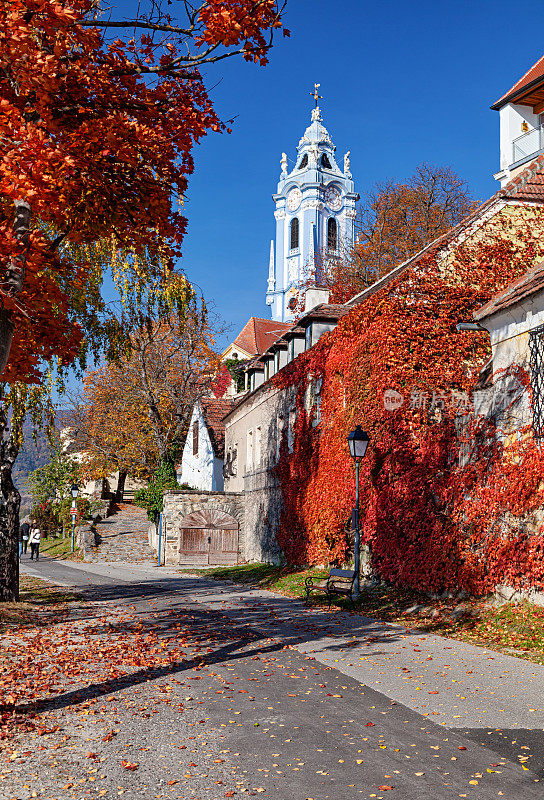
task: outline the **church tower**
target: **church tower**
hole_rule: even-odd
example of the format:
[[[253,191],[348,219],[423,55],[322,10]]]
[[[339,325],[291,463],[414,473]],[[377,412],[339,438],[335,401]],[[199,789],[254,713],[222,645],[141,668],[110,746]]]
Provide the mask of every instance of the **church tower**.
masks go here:
[[[355,204],[359,197],[355,192],[350,167],[349,152],[344,156],[343,171],[337,166],[334,153],[336,149],[323,122],[318,104],[317,83],[314,95],[316,104],[311,115],[311,123],[299,141],[295,167],[288,173],[287,155],[283,152],[281,160],[281,173],[277,191],[273,198],[275,202],[276,238],[271,244],[268,283],[266,302],[271,308],[272,319],[289,323],[294,317],[293,310],[297,303],[300,288],[320,284],[321,261],[340,256],[343,250],[354,242]]]

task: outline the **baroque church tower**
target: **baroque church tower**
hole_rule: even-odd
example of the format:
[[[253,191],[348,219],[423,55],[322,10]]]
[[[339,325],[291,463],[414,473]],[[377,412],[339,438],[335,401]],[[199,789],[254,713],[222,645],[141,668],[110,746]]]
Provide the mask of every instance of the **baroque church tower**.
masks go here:
[[[288,173],[287,155],[283,152],[281,160],[281,173],[277,191],[273,198],[275,202],[276,238],[271,244],[268,284],[266,302],[271,308],[272,319],[283,322],[291,322],[301,287],[320,285],[320,263],[341,255],[342,249],[351,247],[354,240],[355,205],[359,197],[355,191],[350,169],[349,150],[344,157],[343,170],[338,167],[334,154],[336,149],[323,122],[318,104],[317,83],[314,95],[316,103],[311,115],[311,123],[300,140],[294,169]]]

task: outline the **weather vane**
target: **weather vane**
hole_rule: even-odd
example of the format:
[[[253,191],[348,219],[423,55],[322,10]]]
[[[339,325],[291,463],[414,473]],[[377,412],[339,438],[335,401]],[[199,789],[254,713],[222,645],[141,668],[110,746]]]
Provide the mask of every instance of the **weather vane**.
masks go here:
[[[320,83],[315,83],[314,86],[314,91],[309,93],[314,99],[315,101],[315,106],[317,109],[318,105],[318,100],[321,99],[325,99],[317,93],[320,87]]]

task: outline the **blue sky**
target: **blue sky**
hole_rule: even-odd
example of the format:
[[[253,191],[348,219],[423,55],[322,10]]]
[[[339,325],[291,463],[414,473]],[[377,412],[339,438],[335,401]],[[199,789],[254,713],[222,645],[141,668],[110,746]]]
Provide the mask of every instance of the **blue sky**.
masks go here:
[[[195,150],[195,173],[190,179],[186,209],[189,225],[181,264],[187,274],[215,304],[219,315],[232,326],[233,337],[251,315],[269,317],[264,301],[270,241],[274,233],[273,195],[280,172],[279,161],[283,149],[292,160],[299,139],[308,123],[312,101],[309,95],[315,81],[321,83],[321,106],[325,122],[341,156],[349,148],[356,188],[361,194],[377,181],[390,177],[406,178],[421,161],[450,166],[468,181],[476,197],[489,197],[498,187],[491,174],[498,170],[498,113],[488,109],[544,52],[542,2],[519,1],[513,5],[502,0],[467,2],[381,0],[381,4],[354,0],[333,3],[322,0],[288,0],[285,21],[292,38],[279,38],[264,69],[238,60],[225,61],[208,69],[207,81],[209,88],[220,81],[210,93],[222,119],[236,118],[231,135],[209,134]],[[134,4],[124,1],[118,8],[129,17]]]

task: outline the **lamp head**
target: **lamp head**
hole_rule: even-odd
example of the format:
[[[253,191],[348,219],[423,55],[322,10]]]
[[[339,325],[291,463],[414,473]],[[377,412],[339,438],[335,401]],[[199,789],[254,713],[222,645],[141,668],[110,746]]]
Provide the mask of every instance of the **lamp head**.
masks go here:
[[[369,441],[369,436],[366,432],[362,430],[361,426],[357,425],[355,429],[347,437],[351,457],[356,461],[363,458],[366,452]]]
[[[76,499],[78,495],[79,491],[79,489],[77,485],[75,484],[73,484],[71,488],[71,492],[72,498]]]

